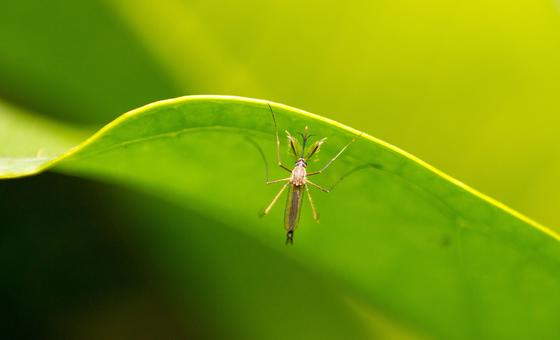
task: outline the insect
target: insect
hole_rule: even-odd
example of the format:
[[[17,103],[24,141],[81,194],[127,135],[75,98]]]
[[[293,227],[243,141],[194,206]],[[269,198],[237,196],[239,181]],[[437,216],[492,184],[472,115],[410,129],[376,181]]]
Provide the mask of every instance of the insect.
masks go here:
[[[294,231],[298,225],[304,196],[306,195],[310,204],[314,220],[319,223],[319,216],[310,192],[309,186],[314,187],[324,192],[328,193],[342,180],[343,176],[329,188],[325,188],[309,180],[308,177],[314,176],[323,173],[356,139],[355,137],[347,144],[331,159],[321,168],[317,171],[307,172],[307,167],[308,163],[319,151],[326,138],[319,139],[308,147],[308,143],[313,135],[309,135],[307,125],[301,134],[301,145],[287,130],[286,132],[291,153],[292,153],[296,160],[292,170],[282,162],[280,154],[280,142],[276,118],[271,106],[268,104],[273,120],[275,127],[275,133],[277,157],[277,163],[280,168],[290,173],[290,177],[273,180],[268,180],[268,169],[266,183],[269,184],[286,182],[275,196],[271,202],[264,210],[262,214],[263,216],[269,213],[280,197],[288,189],[288,195],[284,215],[284,227],[287,233],[286,240],[286,244],[293,244],[293,237]]]

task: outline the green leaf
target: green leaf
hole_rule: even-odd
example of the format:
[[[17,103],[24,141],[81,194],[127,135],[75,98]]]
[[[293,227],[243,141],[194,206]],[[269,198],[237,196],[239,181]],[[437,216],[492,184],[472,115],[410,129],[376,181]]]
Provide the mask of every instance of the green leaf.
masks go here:
[[[75,146],[88,135],[87,130],[68,125],[31,115],[13,106],[0,101],[0,169],[1,177],[17,177],[27,174],[32,174],[45,167],[59,156]]]
[[[204,1],[168,0],[164,2],[121,0],[68,2],[63,0],[30,0],[23,2],[3,2],[0,8],[0,38],[4,47],[0,56],[0,96],[21,106],[68,120],[104,124],[121,112],[158,99],[193,93],[221,93],[273,99],[316,111],[389,140],[470,184],[552,227],[560,226],[557,208],[560,204],[560,161],[555,157],[560,140],[557,89],[560,27],[556,22],[557,8],[547,0],[493,1],[460,3],[438,0],[423,2],[407,1],[329,3],[290,1],[260,1],[247,0],[219,3]]]
[[[374,133],[419,156],[463,181],[554,228],[560,227],[557,208],[560,204],[560,165],[557,146],[560,142],[557,91],[557,81],[560,77],[560,28],[555,19],[559,10],[547,0],[464,2],[459,3],[442,0],[415,2],[404,0],[367,2],[355,1],[324,4],[317,1],[265,1],[243,0],[216,4],[206,1],[167,0],[164,4],[147,0],[109,0],[109,4],[167,70],[168,75],[182,85],[183,93],[220,93],[272,99],[327,114],[332,118]]]
[[[270,164],[275,164],[274,126],[265,101],[233,97],[196,96],[157,102],[125,114],[76,147],[62,155],[35,162],[33,167],[18,165],[20,158],[13,154],[0,160],[1,177],[15,177],[37,173],[48,168],[65,173],[126,184],[179,204],[250,236],[271,249],[331,282],[355,309],[434,338],[472,339],[553,338],[560,336],[556,315],[560,300],[557,292],[560,287],[560,249],[557,234],[449,177],[405,152],[365,134],[325,118],[279,104],[272,104],[281,130],[288,129],[295,135],[306,126],[316,138],[329,137],[321,150],[319,163],[309,163],[309,172],[319,168],[353,138],[358,138],[325,173],[316,177],[317,183],[326,186],[357,167],[362,167],[339,184],[332,193],[312,192],[322,218],[319,226],[314,223],[306,202],[293,247],[285,247],[280,203],[265,219],[258,219],[257,212],[268,204],[279,187],[264,185],[265,167],[260,153],[261,149]],[[289,175],[275,167],[270,169],[275,179]],[[282,156],[288,161],[287,148],[283,137]],[[5,135],[1,135],[0,144],[9,143]]]
[[[38,339],[48,337],[54,327],[67,338],[111,339],[115,338],[172,339],[328,339],[336,340],[348,337],[356,339],[386,338],[394,333],[391,324],[367,310],[358,310],[327,281],[295,261],[234,229],[190,211],[188,207],[171,204],[137,192],[62,175],[47,174],[21,180],[0,183],[0,204],[2,211],[0,265],[4,270],[0,276],[0,294],[9,313],[6,325],[12,320],[39,325],[32,330]],[[7,338],[19,338],[8,329],[3,332]],[[394,329],[406,335],[408,330],[400,325]]]

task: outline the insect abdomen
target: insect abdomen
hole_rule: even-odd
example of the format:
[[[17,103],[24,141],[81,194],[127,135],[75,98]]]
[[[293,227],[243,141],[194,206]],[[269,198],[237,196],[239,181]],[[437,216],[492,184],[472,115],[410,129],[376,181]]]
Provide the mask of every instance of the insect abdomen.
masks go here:
[[[288,231],[293,231],[297,227],[299,220],[300,214],[303,198],[303,194],[304,186],[299,186],[291,185],[288,195],[285,212],[284,221],[285,229]]]

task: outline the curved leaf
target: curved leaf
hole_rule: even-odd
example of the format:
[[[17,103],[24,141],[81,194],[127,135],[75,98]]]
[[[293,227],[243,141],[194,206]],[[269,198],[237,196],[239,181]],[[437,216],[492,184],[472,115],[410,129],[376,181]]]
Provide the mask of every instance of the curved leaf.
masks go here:
[[[16,154],[1,160],[2,177],[14,177],[33,174],[49,168],[71,174],[125,183],[189,207],[248,234],[321,275],[334,280],[339,288],[362,308],[375,310],[387,319],[394,320],[437,338],[552,338],[560,335],[555,316],[560,297],[555,293],[560,287],[558,235],[440,172],[403,151],[367,135],[327,119],[279,104],[273,106],[281,130],[288,129],[294,134],[307,126],[314,136],[328,138],[321,151],[319,163],[309,163],[308,170],[318,169],[352,138],[359,138],[325,173],[315,178],[318,183],[327,186],[357,167],[361,168],[339,184],[331,194],[313,192],[315,202],[322,216],[321,225],[314,225],[306,202],[300,228],[296,231],[294,247],[285,247],[281,206],[276,207],[271,214],[261,221],[256,213],[268,203],[279,188],[263,185],[265,169],[261,155],[261,149],[271,165],[275,163],[274,127],[266,102],[236,97],[196,96],[158,102],[127,113],[78,146],[61,155],[22,166]],[[287,175],[274,167],[270,174],[279,177]],[[285,149],[281,154],[287,162],[288,153]]]

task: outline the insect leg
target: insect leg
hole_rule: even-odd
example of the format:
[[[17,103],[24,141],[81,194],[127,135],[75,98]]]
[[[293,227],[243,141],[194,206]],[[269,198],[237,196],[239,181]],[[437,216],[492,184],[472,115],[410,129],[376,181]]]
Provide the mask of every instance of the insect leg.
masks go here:
[[[313,172],[308,173],[307,176],[311,176],[319,174],[326,170],[348,147],[357,140],[354,137],[350,142],[343,147],[330,161],[324,166],[320,170]]]
[[[267,181],[266,184],[270,184],[282,182],[291,180],[289,179],[291,178],[282,178],[284,179],[280,179],[269,181]]]
[[[290,183],[286,183],[275,196],[269,205],[265,208],[261,214],[261,217],[268,214],[272,208],[278,200],[282,193],[283,193]]]
[[[275,128],[276,145],[277,149],[277,158],[278,166],[287,171],[291,172],[291,169],[284,165],[281,160],[280,151],[280,142],[279,138],[278,127],[276,122],[275,115],[270,104],[268,103],[267,103],[272,115],[273,120]]]
[[[306,183],[313,186],[322,191],[328,193],[330,192],[330,189],[327,189],[320,186],[308,180],[307,179]]]
[[[319,215],[314,204],[314,202],[311,196],[310,190],[309,190],[308,186],[305,186],[307,196],[309,200],[313,215],[314,220],[318,223],[319,223]]]

